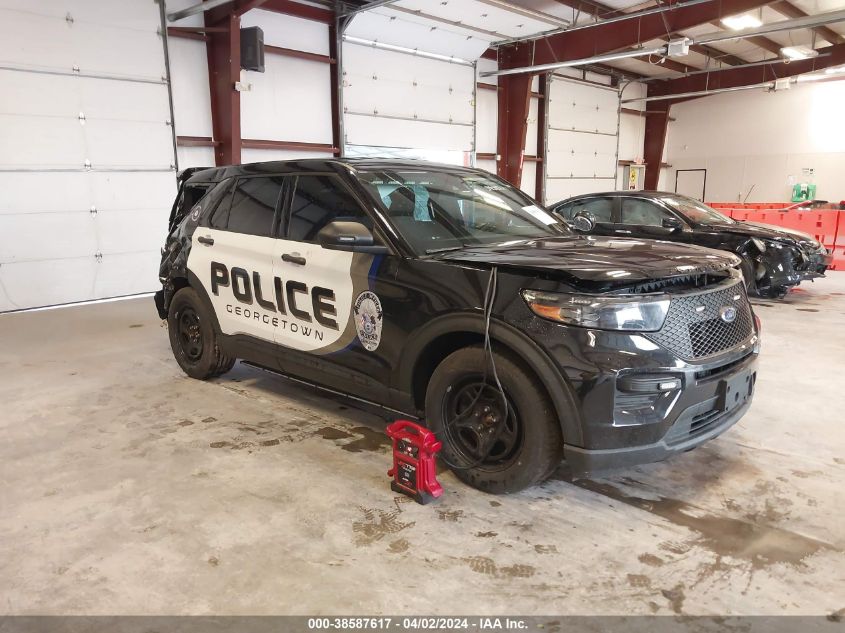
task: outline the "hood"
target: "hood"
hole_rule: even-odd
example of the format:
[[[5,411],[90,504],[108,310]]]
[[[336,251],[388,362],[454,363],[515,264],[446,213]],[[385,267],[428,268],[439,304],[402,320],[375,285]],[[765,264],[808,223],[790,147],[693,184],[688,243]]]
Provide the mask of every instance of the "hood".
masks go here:
[[[738,265],[740,260],[730,253],[694,246],[654,240],[640,240],[628,238],[613,238],[573,236],[535,240],[521,240],[486,246],[475,246],[439,254],[435,257],[440,260],[473,263],[482,263],[516,267],[544,272],[549,271],[561,272],[580,280],[594,282],[630,282],[661,279],[719,271]]]
[[[816,241],[812,235],[799,231],[778,226],[746,221],[739,221],[735,224],[710,224],[706,225],[707,229],[716,230],[756,238],[784,241],[793,242]]]

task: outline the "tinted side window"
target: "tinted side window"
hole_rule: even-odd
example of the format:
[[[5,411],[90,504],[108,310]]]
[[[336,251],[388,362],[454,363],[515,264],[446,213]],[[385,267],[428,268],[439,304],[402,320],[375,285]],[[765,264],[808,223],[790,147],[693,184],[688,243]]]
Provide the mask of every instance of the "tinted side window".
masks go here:
[[[662,226],[662,221],[664,217],[668,217],[667,213],[657,205],[650,201],[638,198],[623,198],[621,212],[621,224],[652,226]]]
[[[597,198],[590,198],[574,202],[571,209],[571,217],[574,217],[579,212],[583,211],[589,214],[594,218],[596,222],[608,223],[612,222],[613,208],[613,199],[608,197],[601,197]]]
[[[573,204],[571,203],[569,204],[553,207],[553,211],[559,215],[567,220],[571,220],[573,216]]]
[[[307,242],[314,242],[319,231],[327,224],[336,220],[361,222],[372,230],[372,224],[358,203],[337,178],[331,176],[303,175],[297,177],[291,201],[288,229],[288,239]]]
[[[232,181],[228,180],[222,182],[217,186],[221,188],[218,192],[216,187],[212,193],[212,197],[216,192],[219,197],[219,201],[208,220],[209,227],[217,229],[226,229],[228,220],[232,194]]]
[[[230,231],[259,236],[272,236],[274,215],[281,193],[283,181],[281,177],[255,177],[238,180],[233,194],[226,228]]]

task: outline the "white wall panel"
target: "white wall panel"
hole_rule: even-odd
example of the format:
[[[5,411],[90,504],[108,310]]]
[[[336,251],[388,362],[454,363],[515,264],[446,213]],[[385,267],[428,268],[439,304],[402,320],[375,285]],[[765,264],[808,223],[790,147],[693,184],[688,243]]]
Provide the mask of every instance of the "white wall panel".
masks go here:
[[[497,153],[497,146],[498,104],[498,95],[496,91],[485,89],[479,89],[477,92],[477,112],[476,133],[477,151],[481,153]]]
[[[359,145],[413,148],[432,150],[441,150],[472,151],[473,130],[471,126],[388,119],[384,117],[354,115],[347,113],[345,117],[346,143]]]
[[[85,137],[88,157],[94,167],[156,169],[166,169],[174,167],[172,129],[163,122],[129,122],[104,119],[90,119],[85,126]]]
[[[483,25],[483,29],[511,37],[546,31],[556,26],[562,26],[560,22],[541,20],[526,14],[522,14],[507,7],[499,7],[493,2],[474,0],[453,0],[434,2],[430,0],[400,0],[396,6],[413,11],[420,11],[453,22],[462,22],[474,25]],[[518,6],[517,2],[512,6]]]
[[[403,116],[471,124],[473,120],[474,71],[473,67],[346,43],[343,48],[344,76],[344,107],[349,111],[369,113],[377,112],[382,115]]]
[[[118,24],[87,21],[83,14],[74,15],[77,5],[70,0],[64,4],[65,10],[61,16],[24,10],[0,8],[0,39],[3,43],[3,62],[31,68],[71,69],[76,65],[82,73],[99,73],[161,79],[165,73],[161,39],[155,30],[126,27]],[[131,9],[132,2],[124,1],[111,3]],[[153,12],[158,19],[157,7],[147,7],[148,14]],[[65,18],[68,13],[74,18],[70,24]],[[42,7],[35,6],[37,12]]]
[[[549,83],[549,95],[546,200],[551,203],[570,196],[592,191],[611,190],[615,188],[617,168],[617,151],[619,119],[619,103],[617,90],[555,76]]]
[[[252,84],[252,89],[241,93],[241,125],[243,138],[328,143],[332,143],[331,114],[330,72],[328,64],[268,54],[265,59],[265,73],[246,73],[247,81]]]
[[[65,259],[51,259],[3,264],[0,278],[0,311],[5,311],[88,300],[94,298],[94,281],[99,265],[93,256]]]
[[[93,216],[86,210],[45,213],[3,214],[0,218],[0,263],[6,264],[37,259],[92,256],[97,250],[97,238],[93,223]]]
[[[211,138],[213,134],[211,114],[210,95],[206,47],[205,42],[171,37],[168,39],[171,67],[171,78],[174,106],[174,115],[177,134],[185,136],[199,136]],[[187,166],[182,164],[182,148],[180,148],[180,168]]]
[[[89,0],[46,0],[36,3],[0,0],[0,59],[23,72],[0,71],[4,92],[0,104],[0,285],[0,311],[150,291],[157,285],[157,259],[175,189],[172,125],[165,70],[158,4],[128,0],[105,3]],[[26,70],[45,70],[49,73],[33,73]]]
[[[546,198],[549,205],[572,196],[588,193],[614,190],[614,178],[608,179],[547,179]]]
[[[93,294],[95,298],[103,298],[136,294],[147,292],[151,290],[148,271],[155,270],[156,278],[160,261],[160,254],[156,251],[143,250],[142,251],[105,254],[98,265],[94,279]]]
[[[486,160],[476,160],[476,168],[483,169],[493,174],[496,174],[496,161],[490,160],[484,159]]]
[[[84,131],[77,120],[69,119],[29,117],[17,115],[0,115],[0,127],[3,131],[0,141],[0,167],[21,168],[43,167],[48,168],[82,168],[87,154],[84,142]]]
[[[538,156],[538,109],[541,105],[539,98],[530,98],[529,107],[525,148],[525,154],[531,156]],[[543,151],[540,147],[539,151]]]
[[[258,9],[249,11],[241,17],[241,27],[259,26],[264,31],[264,44],[325,55],[329,55],[329,29],[328,25],[311,20],[304,19],[265,10]]]
[[[474,31],[468,31],[446,26],[442,23],[411,15],[398,13],[387,9],[376,9],[357,14],[344,33],[349,36],[455,57],[466,60],[475,60],[489,47],[489,43],[496,38],[484,38]]]
[[[536,178],[542,174],[540,163],[533,161],[527,161],[524,163],[522,177],[520,185],[521,190],[533,198],[536,192]]]
[[[607,177],[614,178],[616,170],[616,137],[605,135],[586,133],[562,131],[550,129],[548,139],[548,171],[550,176],[587,177]]]
[[[645,118],[634,114],[620,113],[619,152],[618,159],[635,161],[643,159],[644,150]],[[623,93],[623,99],[646,96],[646,84],[633,83],[627,85]],[[645,102],[628,102],[624,107],[633,110],[645,110]],[[624,167],[618,167],[617,178],[617,186],[623,186]]]
[[[798,85],[789,90],[770,93],[762,90],[719,94],[678,104],[672,107],[671,115],[677,120],[669,123],[665,160],[673,166],[666,174],[662,186],[673,190],[676,169],[707,168],[706,200],[714,201],[778,202],[790,200],[793,183],[810,181],[817,184],[817,198],[836,201],[845,199],[845,120],[842,115],[842,104],[845,100],[845,81]],[[802,172],[804,168],[814,168],[814,176],[808,176]]]
[[[614,134],[617,132],[618,96],[617,90],[556,78],[550,82],[550,117],[553,121],[553,126],[566,129]]]
[[[333,154],[324,152],[312,152],[289,150],[265,149],[250,149],[246,148],[242,150],[242,162],[247,163],[267,161],[290,160],[294,160],[312,158],[331,158]]]
[[[215,165],[215,161],[213,148],[209,147],[178,147],[177,152],[179,164],[179,169],[183,170],[190,167],[211,167]]]
[[[359,145],[445,150],[473,151],[474,94],[475,76],[473,67],[346,43],[343,47],[344,75],[344,122],[347,143]]]

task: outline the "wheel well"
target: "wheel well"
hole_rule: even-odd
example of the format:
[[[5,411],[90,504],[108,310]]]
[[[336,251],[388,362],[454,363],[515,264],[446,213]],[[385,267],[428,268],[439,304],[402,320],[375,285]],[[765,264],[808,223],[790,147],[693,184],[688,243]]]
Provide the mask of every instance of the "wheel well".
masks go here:
[[[414,405],[418,411],[425,411],[425,398],[427,386],[432,374],[436,368],[447,356],[460,349],[476,345],[483,345],[484,337],[482,333],[468,332],[450,332],[439,337],[430,342],[417,360],[413,371],[412,392]],[[536,384],[552,402],[546,387],[528,362],[514,349],[498,340],[491,337],[492,346],[499,353],[504,353],[528,372],[537,378]]]
[[[414,405],[418,411],[425,411],[425,396],[428,383],[432,374],[437,366],[450,354],[462,348],[483,343],[484,339],[483,335],[473,332],[450,332],[439,337],[429,343],[417,359],[414,368],[411,388]]]

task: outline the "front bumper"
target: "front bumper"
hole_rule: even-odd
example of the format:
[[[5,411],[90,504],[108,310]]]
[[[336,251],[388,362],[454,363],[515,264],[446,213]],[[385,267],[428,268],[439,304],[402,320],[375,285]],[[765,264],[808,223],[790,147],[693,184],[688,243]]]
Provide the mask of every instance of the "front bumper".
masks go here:
[[[757,353],[751,352],[737,361],[713,369],[684,372],[679,376],[685,387],[676,394],[668,394],[671,406],[665,410],[665,417],[658,416],[650,423],[664,435],[655,441],[643,444],[610,448],[594,448],[564,444],[564,455],[574,477],[587,477],[610,470],[664,460],[676,454],[690,450],[720,435],[736,423],[747,411],[751,404],[756,381]],[[614,424],[618,424],[625,410],[616,406]],[[666,376],[679,374],[675,371]]]
[[[824,252],[820,250],[808,252],[806,251],[802,252],[803,262],[797,267],[797,271],[801,276],[801,280],[810,280],[823,277],[825,272],[833,263],[833,254],[825,248]]]
[[[524,326],[538,344],[543,345],[564,378],[576,408],[571,419],[561,418],[565,457],[575,477],[583,477],[601,471],[661,460],[699,445],[722,433],[743,416],[753,397],[760,340],[751,312],[751,334],[731,346],[708,355],[688,357],[669,348],[683,348],[668,337],[657,337],[649,333],[616,332],[572,327],[537,318],[525,322]],[[705,317],[719,307],[699,295],[702,304],[706,304]]]

